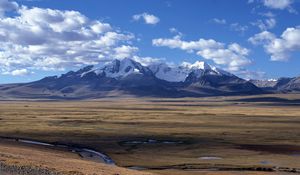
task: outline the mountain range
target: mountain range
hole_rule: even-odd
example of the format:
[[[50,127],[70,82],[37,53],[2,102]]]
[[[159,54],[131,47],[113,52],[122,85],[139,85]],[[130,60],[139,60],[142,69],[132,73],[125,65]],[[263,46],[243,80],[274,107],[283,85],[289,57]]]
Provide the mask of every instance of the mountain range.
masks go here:
[[[287,92],[294,92],[300,90],[300,78],[290,79],[280,79],[275,82],[270,82],[258,80],[253,80],[247,81],[221,69],[211,66],[204,62],[196,62],[193,64],[186,63],[179,66],[170,66],[164,63],[156,63],[146,66],[144,66],[140,63],[131,59],[127,59],[117,60],[117,59],[99,66],[87,66],[77,71],[73,71],[57,76],[46,77],[38,81],[27,83],[0,85],[0,97],[5,99],[10,98],[25,98],[80,99],[85,99],[106,97],[135,96],[141,97],[145,96],[150,97],[190,97],[213,96],[242,95],[247,95],[268,93],[276,91]]]
[[[253,83],[254,84],[258,87],[265,91],[275,93],[295,93],[300,92],[300,77],[296,77],[294,78],[280,78],[277,80],[271,79],[273,80],[250,80],[249,82]]]

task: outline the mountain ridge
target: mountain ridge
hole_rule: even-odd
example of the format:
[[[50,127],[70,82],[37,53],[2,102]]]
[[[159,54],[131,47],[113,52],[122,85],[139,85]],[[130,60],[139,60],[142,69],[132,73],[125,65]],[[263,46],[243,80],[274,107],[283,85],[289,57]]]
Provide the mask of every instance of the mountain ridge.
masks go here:
[[[71,71],[59,76],[46,77],[40,80],[28,83],[9,85],[0,85],[0,96],[4,97],[21,98],[77,98],[81,99],[96,98],[127,95],[131,96],[170,97],[191,97],[214,96],[241,95],[249,95],[266,93],[262,89],[257,87],[251,82],[247,81],[221,69],[211,66],[204,62],[197,62],[193,64],[186,63],[179,66],[170,66],[164,63],[154,64],[146,66],[132,59],[128,59],[116,60],[101,65],[91,66],[87,66],[76,71]]]

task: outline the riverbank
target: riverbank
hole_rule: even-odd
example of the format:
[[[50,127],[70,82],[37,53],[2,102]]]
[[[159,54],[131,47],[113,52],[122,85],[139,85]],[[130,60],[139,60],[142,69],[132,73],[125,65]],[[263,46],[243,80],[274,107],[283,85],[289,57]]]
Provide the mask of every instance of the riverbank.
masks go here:
[[[105,154],[95,150],[88,148],[81,147],[77,146],[73,146],[55,143],[47,143],[35,140],[24,139],[20,138],[2,137],[0,135],[0,139],[7,141],[9,141],[12,143],[14,142],[21,143],[25,144],[29,146],[42,146],[54,149],[63,150],[61,151],[66,151],[78,154],[82,159],[97,162],[103,163],[111,165],[115,165],[115,163],[110,157]]]

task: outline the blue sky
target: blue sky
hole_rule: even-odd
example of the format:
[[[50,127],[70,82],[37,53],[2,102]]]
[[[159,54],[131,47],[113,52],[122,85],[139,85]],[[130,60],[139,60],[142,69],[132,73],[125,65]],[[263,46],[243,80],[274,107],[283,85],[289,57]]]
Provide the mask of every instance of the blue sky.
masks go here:
[[[180,64],[184,61],[186,62],[205,61],[212,65],[222,68],[245,78],[272,78],[300,76],[300,4],[299,0],[232,0],[228,1],[222,0],[130,0],[90,0],[86,1],[80,0],[20,0],[16,1],[0,0],[1,27],[0,34],[0,83],[9,83],[33,81],[47,76],[60,74],[90,64],[95,64],[115,58],[132,57],[145,63],[163,60],[171,64]],[[97,22],[101,26],[97,33],[91,29]],[[91,42],[99,44],[95,48]],[[74,39],[77,35],[81,40]],[[97,54],[104,55],[99,58]],[[71,11],[77,13],[67,13]],[[70,53],[66,53],[69,49]]]

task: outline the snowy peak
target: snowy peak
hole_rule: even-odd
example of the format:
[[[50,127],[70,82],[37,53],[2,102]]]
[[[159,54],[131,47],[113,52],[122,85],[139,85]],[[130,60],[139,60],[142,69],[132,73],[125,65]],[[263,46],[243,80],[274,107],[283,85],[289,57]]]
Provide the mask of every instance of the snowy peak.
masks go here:
[[[188,69],[201,70],[212,70],[212,67],[208,64],[205,62],[197,61],[193,64],[185,62],[182,63],[182,66],[188,68]]]
[[[212,66],[205,62],[197,61],[193,64],[185,62],[182,63],[182,66],[186,67],[192,70],[198,70],[198,73],[200,69],[201,71],[199,72],[205,72],[209,74],[218,75],[223,75],[232,76],[234,75],[226,71],[216,67]]]
[[[184,82],[187,78],[191,74],[197,78],[199,78],[204,75],[222,75],[231,76],[233,75],[223,70],[213,67],[208,64],[204,62],[196,61],[196,62],[192,64],[190,63],[184,62],[179,66],[168,66],[167,64],[163,63],[151,65],[149,67],[150,69],[157,78],[160,79],[171,82]]]
[[[126,77],[127,76],[134,73],[137,74],[142,73],[143,69],[143,67],[138,63],[132,60],[128,59],[125,59],[121,60],[115,60],[110,63],[106,64],[100,71],[103,71],[107,77],[116,78]]]
[[[142,74],[149,73],[149,72],[146,67],[143,66],[139,63],[133,60],[129,59],[124,59],[120,60],[114,60],[96,68],[92,70],[90,70],[94,72],[98,75],[104,75],[107,77],[118,79],[126,77],[132,74]]]

